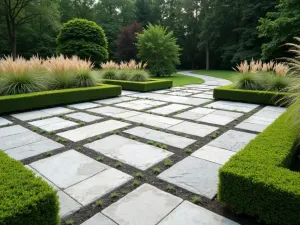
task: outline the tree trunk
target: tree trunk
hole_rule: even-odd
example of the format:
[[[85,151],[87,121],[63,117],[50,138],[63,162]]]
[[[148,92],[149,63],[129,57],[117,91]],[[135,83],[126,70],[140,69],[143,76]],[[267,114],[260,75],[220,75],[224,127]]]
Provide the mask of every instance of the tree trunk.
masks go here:
[[[210,64],[209,66],[210,62],[210,58],[209,53],[210,55],[209,48],[209,43],[207,43],[206,46],[205,51],[206,49],[206,70],[209,70],[210,68]]]
[[[16,36],[15,27],[13,26],[12,38],[11,43],[11,52],[13,60],[14,62],[15,60],[17,55],[16,52],[17,47],[16,44],[17,46],[16,41]]]

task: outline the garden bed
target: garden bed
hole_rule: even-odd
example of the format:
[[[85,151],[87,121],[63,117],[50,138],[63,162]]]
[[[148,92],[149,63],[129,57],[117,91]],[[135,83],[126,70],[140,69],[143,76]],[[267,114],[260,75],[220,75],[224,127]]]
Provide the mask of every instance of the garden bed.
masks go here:
[[[120,80],[110,80],[106,79],[102,81],[107,84],[120,85],[124,91],[125,90],[135,91],[142,92],[147,92],[157,90],[167,89],[172,87],[174,81],[166,80],[150,79],[150,80],[143,82],[130,81]]]
[[[285,101],[281,99],[286,98],[288,94],[285,92],[279,92],[261,91],[251,90],[235,89],[233,84],[227,86],[216,88],[214,89],[213,93],[213,97],[217,100],[226,100],[242,102],[261,104],[268,105],[284,105]]]
[[[300,225],[300,216],[299,212],[300,206],[300,173],[289,170],[293,162],[297,150],[295,146],[300,127],[294,126],[291,114],[296,112],[292,106],[263,132],[253,140],[242,150],[230,159],[219,171],[219,188],[218,197],[221,202],[226,204],[237,213],[245,213],[252,216],[256,216],[267,224],[278,225]]]
[[[101,84],[94,87],[78,88],[38,92],[23,94],[14,95],[0,96],[0,113],[10,113],[12,112],[29,110],[53,106],[66,104],[77,103],[85,101],[97,100],[107,98],[119,96],[121,93],[121,87],[114,85],[103,85]]]

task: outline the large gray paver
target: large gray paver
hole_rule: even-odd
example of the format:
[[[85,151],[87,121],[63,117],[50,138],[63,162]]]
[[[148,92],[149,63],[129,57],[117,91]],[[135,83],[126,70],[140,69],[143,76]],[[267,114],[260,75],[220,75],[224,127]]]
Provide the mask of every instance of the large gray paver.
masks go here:
[[[82,109],[80,110],[87,109],[97,107],[99,107],[99,104],[97,104],[90,102],[82,102],[84,103],[73,104],[68,106],[76,109]]]
[[[179,148],[185,148],[195,142],[196,140],[191,139],[171,134],[160,131],[158,131],[143,127],[136,127],[131,129],[124,131],[126,133],[147,139],[162,143],[173,146]]]
[[[155,164],[172,155],[173,153],[166,151],[162,149],[133,140],[117,135],[112,135],[107,137],[85,145],[85,147],[92,149],[106,156],[122,162],[128,164],[141,170],[145,170],[149,168]]]
[[[12,124],[14,123],[10,121],[1,117],[0,118],[0,126],[3,126]]]
[[[235,222],[224,217],[214,213],[204,208],[191,203],[187,201],[185,201],[182,203],[173,211],[159,223],[157,224],[160,225],[185,225],[183,224],[190,225],[239,225],[239,224]]]
[[[44,159],[31,163],[30,166],[56,185],[61,188],[66,188],[88,178],[94,175],[107,169],[109,167],[101,163],[73,150],[69,150],[69,151]]]
[[[78,210],[83,206],[81,205],[65,193],[62,191],[58,191],[57,194],[59,198],[60,205],[60,209],[59,214],[61,217],[65,217],[73,213]]]
[[[92,177],[85,180],[66,189],[65,192],[83,205],[86,205],[94,201],[111,192],[120,186],[133,179],[133,177],[124,173],[113,168],[110,168]]]
[[[245,103],[238,102],[224,101],[219,101],[212,103],[205,106],[205,107],[217,109],[221,109],[234,111],[245,112],[249,112],[253,110],[259,106],[260,105],[255,104]]]
[[[123,90],[122,91],[121,95],[122,97],[125,96],[129,96],[127,95],[131,96],[130,95],[138,93],[138,92],[131,91]]]
[[[192,93],[181,91],[173,91],[168,93],[169,95],[182,96],[188,96],[192,94]]]
[[[110,120],[106,121],[82,127],[76,129],[63,132],[57,134],[60,136],[75,142],[79,141],[95,136],[115,130],[126,127],[126,126],[130,126],[130,124],[115,120]]]
[[[254,123],[252,123],[244,121],[245,122],[243,122],[236,126],[236,128],[242,129],[245,130],[253,131],[257,132],[261,132],[267,128],[268,126],[269,125]]]
[[[102,117],[96,116],[81,112],[76,112],[78,113],[74,113],[66,115],[66,117],[67,117],[78,120],[85,122],[91,122],[102,119]]]
[[[210,109],[198,107],[199,108],[195,108],[182,113],[176,115],[176,117],[182,118],[184,119],[197,120],[204,116],[213,112],[215,112],[215,110],[214,109]]]
[[[214,99],[213,95],[205,93],[199,93],[201,94],[192,95],[191,97],[199,98]]]
[[[124,109],[111,106],[106,106],[104,107],[96,108],[88,110],[87,111],[95,113],[104,115],[109,116],[115,116],[115,115],[127,112],[129,112],[129,110]]]
[[[122,97],[118,97],[106,99],[95,101],[96,103],[105,104],[114,104],[122,102],[134,100],[134,98],[123,96]],[[124,92],[123,90],[122,92]],[[136,93],[135,91],[134,93]]]
[[[102,211],[102,213],[110,218],[120,225],[155,225],[181,203],[182,199],[160,190],[155,187],[148,184],[144,184],[133,191],[115,203],[114,203]]]
[[[166,129],[170,130],[175,131],[197,136],[202,137],[204,137],[218,129],[218,127],[211,126],[200,124],[189,122],[186,121],[173,126]]]
[[[2,137],[9,136],[22,133],[26,132],[30,131],[29,130],[19,125],[15,125],[11,126],[2,128],[0,128],[0,138]]]
[[[158,177],[158,178],[166,181],[196,194],[204,196],[211,199],[216,195],[217,191],[218,175],[218,171],[221,165],[215,163],[200,159],[195,157],[190,156],[180,161],[173,166],[162,173]]]
[[[119,103],[114,106],[117,106],[131,109],[138,110],[143,110],[151,108],[157,106],[165,105],[166,103],[164,102],[152,100],[148,100],[140,99],[141,100],[136,100],[128,102]]]
[[[166,115],[182,110],[189,108],[190,106],[178,104],[171,104],[169,105],[157,108],[150,110],[146,111],[148,112],[157,113],[157,114]]]
[[[101,213],[97,213],[97,214],[80,225],[117,225],[117,224]]]
[[[38,127],[43,130],[50,132],[50,131],[54,131],[71,127],[76,126],[79,124],[72,121],[66,120],[58,117],[54,117],[52,118],[38,120],[28,123],[34,126]]]
[[[239,151],[253,139],[257,136],[254,134],[243,132],[233,130],[229,130],[208,144],[210,146],[212,146],[220,148],[231,151],[237,152]]]

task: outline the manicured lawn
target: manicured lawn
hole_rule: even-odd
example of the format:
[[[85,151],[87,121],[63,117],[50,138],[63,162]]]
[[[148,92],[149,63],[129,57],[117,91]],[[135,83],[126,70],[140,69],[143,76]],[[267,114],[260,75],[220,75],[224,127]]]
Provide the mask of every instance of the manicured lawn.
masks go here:
[[[204,81],[203,79],[189,76],[187,76],[179,74],[175,73],[177,74],[172,74],[171,76],[167,77],[155,77],[155,79],[156,79],[173,80],[173,87],[177,86],[181,86],[191,84],[200,84],[204,83]]]
[[[240,73],[238,73],[234,71],[218,70],[200,70],[196,71],[191,72],[193,73],[203,75],[204,75],[220,78],[226,79],[232,81],[234,81],[235,77]]]

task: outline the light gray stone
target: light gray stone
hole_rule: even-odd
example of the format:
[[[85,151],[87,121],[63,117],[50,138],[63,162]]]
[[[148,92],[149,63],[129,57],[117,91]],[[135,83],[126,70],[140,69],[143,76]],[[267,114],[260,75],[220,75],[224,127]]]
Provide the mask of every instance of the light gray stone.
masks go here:
[[[47,158],[31,163],[30,166],[56,185],[61,188],[66,188],[90,177],[109,168],[109,167],[80,153],[74,150],[71,150],[55,155],[49,158]]]
[[[10,121],[1,117],[0,118],[0,126],[3,126],[12,124],[14,123]]]
[[[58,191],[57,194],[59,198],[60,205],[60,209],[59,214],[62,218],[67,216],[75,212],[81,208],[82,206],[77,202],[65,193],[62,191]]]
[[[192,93],[181,91],[173,91],[168,93],[169,95],[182,96],[188,96],[192,94]]]
[[[138,92],[131,91],[123,90],[122,91],[121,96],[128,96],[138,93]]]
[[[85,145],[85,147],[92,149],[106,156],[122,162],[130,165],[141,170],[145,170],[151,167],[166,158],[172,155],[173,153],[167,151],[162,149],[133,140],[117,135],[112,135],[107,137]]]
[[[191,139],[171,134],[160,131],[158,131],[143,127],[137,127],[124,131],[126,133],[147,139],[173,146],[179,148],[185,148],[195,142],[196,140]]]
[[[1,128],[0,129],[0,138],[3,137],[17,134],[26,132],[31,131],[19,125],[14,125],[12,126]]]
[[[111,105],[109,104],[114,104],[127,101],[131,101],[135,99],[134,98],[123,96],[122,97],[118,97],[106,99],[95,101],[97,103]],[[122,92],[124,92],[123,90]],[[136,93],[135,91],[134,93]]]
[[[212,103],[205,106],[205,107],[217,109],[221,109],[234,111],[245,112],[249,112],[253,110],[259,106],[260,105],[255,104],[245,103],[236,102],[224,101],[219,101]]]
[[[82,109],[80,110],[92,108],[99,107],[99,104],[97,104],[90,102],[82,102],[84,103],[79,103],[70,105],[68,106],[76,109]]]
[[[118,201],[114,203],[101,212],[119,224],[125,225],[155,225],[167,215],[176,207],[182,202],[182,199],[160,190],[155,187],[148,184],[144,184]]]
[[[165,105],[166,103],[164,102],[152,100],[148,100],[140,99],[141,100],[136,100],[128,102],[119,103],[115,105],[115,106],[127,108],[137,110],[143,110],[151,108],[157,106]]]
[[[206,145],[201,148],[193,153],[192,156],[209,161],[223,165],[235,154],[235,152],[207,145]]]
[[[129,110],[115,107],[111,106],[106,106],[104,107],[96,108],[88,110],[86,111],[109,116],[115,116],[119,114],[126,113],[124,112],[129,112]]]
[[[182,113],[176,115],[176,117],[182,118],[184,119],[197,120],[206,115],[212,113],[216,111],[217,110],[211,109],[210,109],[198,107]]]
[[[115,120],[110,120],[106,121],[82,127],[76,129],[63,132],[57,134],[60,136],[75,142],[83,140],[88,138],[106,133],[112,131],[129,126],[130,126],[130,124]]]
[[[163,94],[171,92],[170,91],[170,89],[166,89],[168,90],[161,90],[151,92],[153,93],[158,93]]]
[[[196,194],[204,196],[211,199],[216,195],[217,191],[218,175],[218,171],[221,165],[204,160],[195,157],[189,156],[176,164],[159,175],[158,178],[187,190]]]
[[[254,134],[243,132],[233,130],[229,130],[208,144],[210,146],[212,146],[220,148],[231,151],[237,152],[239,151],[253,139],[257,136]]]
[[[269,126],[264,124],[250,123],[245,121],[236,126],[236,128],[257,132],[261,132],[267,128]]]
[[[190,106],[178,104],[171,104],[169,105],[157,108],[150,110],[146,111],[149,112],[155,113],[159,114],[166,115],[182,110],[189,108]]]
[[[214,124],[221,125],[225,125],[235,120],[236,119],[235,117],[231,117],[222,115],[217,115],[212,113],[207,115],[206,115],[202,117],[197,120],[198,121]]]
[[[94,201],[111,192],[120,186],[133,179],[133,177],[124,173],[113,168],[108,169],[96,175],[70,187],[64,190],[66,193],[83,205],[86,205]]]
[[[97,213],[97,214],[80,225],[117,225],[117,224],[101,213]]]
[[[38,120],[28,123],[39,128],[46,131],[51,132],[49,131],[54,131],[71,127],[76,126],[79,124],[72,121],[66,120],[58,117],[55,117],[51,118],[39,120]]]
[[[75,113],[74,113],[66,115],[66,117],[73,118],[71,119],[79,120],[85,122],[91,122],[102,119],[103,117],[91,115],[87,113],[79,112]]]
[[[183,91],[194,94],[201,93],[202,91],[203,90],[198,90],[188,89],[184,89]]]
[[[190,97],[201,98],[210,99],[214,99],[213,96],[213,95],[205,93],[201,93],[199,94],[193,95]]]
[[[220,128],[217,127],[200,124],[189,122],[183,122],[173,126],[166,129],[170,130],[184,133],[201,137],[204,137]]]
[[[157,224],[160,225],[185,225],[183,224],[190,225],[239,225],[239,224],[235,222],[224,217],[214,213],[204,208],[191,203],[187,201],[185,201],[182,203],[173,211],[159,223]]]

